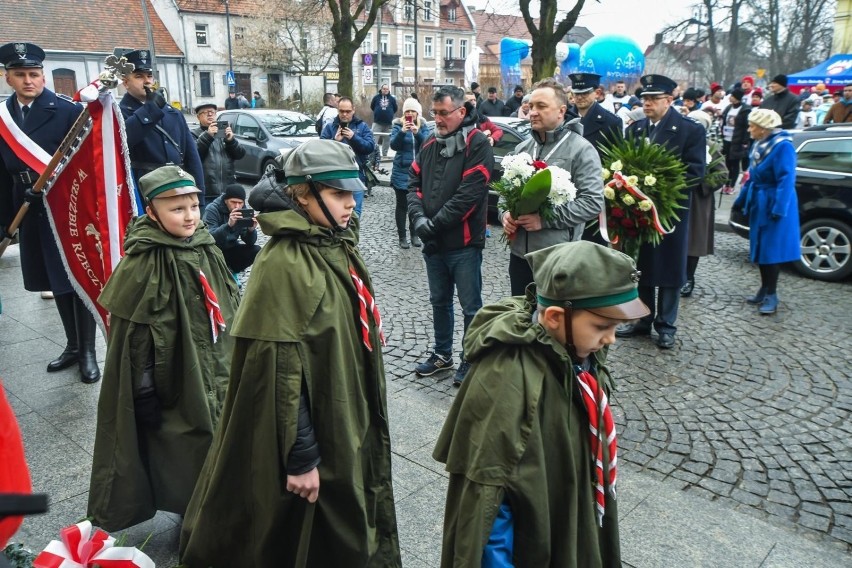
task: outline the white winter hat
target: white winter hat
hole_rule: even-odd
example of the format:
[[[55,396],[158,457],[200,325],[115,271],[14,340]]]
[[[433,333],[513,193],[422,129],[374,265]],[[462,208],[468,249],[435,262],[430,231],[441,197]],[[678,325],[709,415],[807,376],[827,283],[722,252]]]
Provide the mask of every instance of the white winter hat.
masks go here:
[[[748,118],[748,121],[762,128],[769,130],[778,127],[782,124],[782,120],[779,114],[773,110],[769,109],[759,108],[751,111]]]
[[[416,99],[412,98],[406,98],[403,104],[403,113],[407,111],[412,110],[417,112],[418,116],[422,116],[422,107],[420,103]]]

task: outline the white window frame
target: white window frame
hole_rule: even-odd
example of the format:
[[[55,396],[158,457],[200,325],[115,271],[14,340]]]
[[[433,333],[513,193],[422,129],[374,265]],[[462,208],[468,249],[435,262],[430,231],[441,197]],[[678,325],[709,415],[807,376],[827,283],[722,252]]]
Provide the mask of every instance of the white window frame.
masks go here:
[[[361,49],[362,53],[373,53],[373,34],[371,30],[366,36],[364,40],[361,45]]]
[[[195,23],[196,45],[199,46],[210,46],[209,28],[208,24]],[[200,39],[199,33],[203,34],[203,40]]]
[[[445,43],[445,59],[449,60],[454,59],[455,45],[454,38],[446,38]]]
[[[422,10],[423,15],[422,19],[425,21],[432,21],[432,0],[424,0],[423,3],[423,12]]]
[[[381,33],[380,39],[381,51],[383,54],[387,54],[391,51],[389,46],[390,42],[389,33]]]
[[[404,49],[403,51],[404,57],[413,58],[416,52],[416,47],[414,42],[414,38],[413,34],[404,34]]]
[[[448,11],[448,20],[451,22],[455,22],[457,19],[457,12],[455,7],[450,7]]]
[[[414,9],[412,0],[406,0],[404,7],[404,12],[403,16],[405,20],[412,20],[414,16]]]
[[[423,58],[434,58],[434,39],[431,35],[424,38],[423,53]]]
[[[459,59],[466,59],[467,55],[468,43],[468,39],[459,39]]]

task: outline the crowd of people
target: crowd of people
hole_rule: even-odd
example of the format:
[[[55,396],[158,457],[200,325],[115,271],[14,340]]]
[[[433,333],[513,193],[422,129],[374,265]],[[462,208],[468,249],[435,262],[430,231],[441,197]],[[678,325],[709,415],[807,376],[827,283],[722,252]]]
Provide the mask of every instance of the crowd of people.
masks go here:
[[[712,194],[748,171],[736,201],[752,222],[750,257],[760,268],[760,289],[746,301],[765,315],[777,311],[779,265],[799,257],[794,152],[788,132],[802,112],[781,74],[770,82],[771,95],[754,109],[754,87],[747,76],[729,94],[714,83],[707,98],[695,88],[678,97],[678,84],[663,75],[646,75],[632,97],[621,82],[607,95],[596,73],[571,74],[571,90],[549,77],[501,102],[492,87],[481,101],[478,88],[440,87],[426,103],[435,128],[431,132],[418,98],[405,98],[398,118],[396,102],[383,86],[372,102],[374,128],[356,115],[352,99],[328,94],[316,123],[321,135],[283,156],[269,190],[248,196],[234,177],[233,161],[245,153],[228,125],[216,124],[213,105],[199,105],[195,132],[154,87],[148,51],[127,52],[136,69],[123,79],[127,93],[121,102],[141,213],[127,229],[124,256],[98,300],[112,314],[100,396],[87,516],[106,530],[119,530],[149,519],[160,509],[183,515],[179,556],[185,566],[400,566],[382,349],[385,339],[375,288],[357,245],[372,153],[394,149],[392,184],[399,247],[419,247],[426,269],[435,345],[412,370],[423,377],[451,370],[458,392],[433,454],[450,475],[443,535],[442,566],[620,565],[617,505],[617,437],[608,398],[612,385],[605,354],[617,337],[657,334],[656,343],[663,350],[675,348],[679,302],[693,293],[698,257],[713,253]],[[643,244],[637,261],[595,240],[587,225],[604,211],[602,145],[625,135],[646,139],[671,151],[686,168],[687,187],[676,229],[657,244]],[[507,262],[513,297],[483,306],[482,258],[486,240],[488,191],[495,169],[493,144],[503,134],[488,116],[523,115],[530,120],[531,136],[513,150],[569,171],[577,196],[553,208],[553,216],[499,211],[500,224],[512,240]],[[24,200],[32,209],[20,232],[26,290],[53,292],[68,344],[48,372],[78,364],[84,383],[102,378],[94,354],[94,326],[65,275],[26,161],[5,139],[0,140],[0,226]],[[46,90],[40,47],[7,44],[0,51],[13,90],[2,119],[18,138],[53,152],[81,107]],[[454,334],[455,296],[464,318],[460,345]],[[825,120],[847,119],[845,94]],[[243,295],[233,275],[254,266]],[[262,249],[256,245],[258,229],[270,238]]]

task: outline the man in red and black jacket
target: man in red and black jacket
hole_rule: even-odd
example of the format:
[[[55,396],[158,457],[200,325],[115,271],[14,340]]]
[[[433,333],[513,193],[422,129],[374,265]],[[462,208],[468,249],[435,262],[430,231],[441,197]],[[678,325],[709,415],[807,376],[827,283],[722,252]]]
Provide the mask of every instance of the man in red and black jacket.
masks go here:
[[[431,115],[435,118],[435,134],[425,142],[410,169],[408,209],[414,231],[422,241],[432,307],[435,341],[434,352],[414,369],[419,376],[427,376],[455,367],[452,357],[454,324],[453,295],[456,288],[463,313],[465,332],[482,303],[482,251],[484,247],[489,179],[495,162],[489,139],[476,128],[472,104],[465,104],[464,91],[456,87],[448,86],[440,89],[433,95]],[[469,366],[463,355],[453,383],[460,384]]]

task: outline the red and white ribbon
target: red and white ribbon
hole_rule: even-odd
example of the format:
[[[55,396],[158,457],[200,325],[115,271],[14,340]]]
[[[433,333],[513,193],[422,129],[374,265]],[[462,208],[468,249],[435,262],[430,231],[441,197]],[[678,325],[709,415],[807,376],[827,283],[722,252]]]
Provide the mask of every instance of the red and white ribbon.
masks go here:
[[[595,493],[598,525],[602,527],[605,510],[605,502],[603,456],[603,441],[605,437],[609,458],[606,469],[608,480],[608,488],[612,498],[616,499],[617,465],[617,439],[615,425],[606,394],[592,374],[584,370],[577,373],[577,378],[585,408],[589,417],[591,453],[595,468]],[[603,433],[599,427],[603,421]]]
[[[26,134],[16,123],[5,102],[0,107],[0,135],[6,142],[14,154],[30,168],[40,175],[44,172],[52,157]]]
[[[88,521],[83,521],[74,525],[64,528],[60,532],[61,542],[54,540],[37,556],[33,563],[33,568],[92,568],[96,565],[102,568],[154,568],[155,564],[149,557],[135,547],[114,547],[115,539],[100,529],[93,530],[92,524]]]
[[[220,333],[226,329],[226,323],[223,317],[217,297],[203,272],[199,271],[201,283],[204,295],[205,306],[210,319],[213,343],[217,342]]]
[[[624,189],[639,201],[643,201],[647,200],[651,205],[652,222],[655,229],[659,234],[664,235],[671,234],[674,230],[674,228],[667,230],[663,227],[658,215],[656,207],[653,201],[639,189],[632,186],[620,172],[615,172],[613,175],[614,180],[606,184],[611,187],[613,183],[618,187]]]
[[[370,339],[369,333],[368,310],[372,315],[377,328],[381,344],[386,345],[380,313],[373,296],[353,267],[350,264],[349,271],[350,275],[354,283],[359,302],[359,312],[360,326],[363,342],[368,351],[372,351],[372,345]]]

